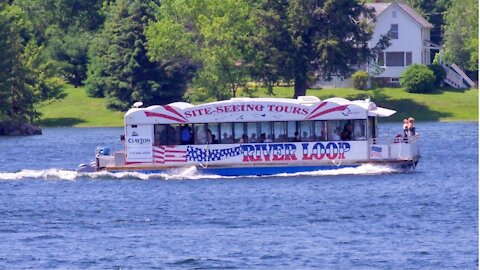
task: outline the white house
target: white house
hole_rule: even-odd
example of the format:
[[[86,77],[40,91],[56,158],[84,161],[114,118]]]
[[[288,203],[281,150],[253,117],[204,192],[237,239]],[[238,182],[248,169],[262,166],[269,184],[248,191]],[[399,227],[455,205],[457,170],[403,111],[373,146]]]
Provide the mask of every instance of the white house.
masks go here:
[[[370,75],[375,77],[384,84],[397,85],[403,71],[409,66],[413,64],[423,64],[427,65],[432,63],[433,57],[431,54],[431,49],[440,50],[441,46],[431,43],[430,38],[430,32],[434,25],[430,23],[411,7],[402,3],[366,3],[365,5],[374,10],[375,15],[374,30],[372,38],[369,43],[370,48],[373,48],[378,42],[381,36],[389,33],[391,45],[378,56],[378,62],[374,65],[363,65],[360,69],[366,69]],[[468,88],[474,84],[463,71],[454,64],[443,66],[447,74],[446,83],[453,87],[460,88]],[[315,83],[312,87],[330,88],[343,87],[353,87],[351,79],[342,79],[337,76],[333,76],[331,81],[326,81],[321,79]]]
[[[369,43],[369,47],[374,47],[380,39],[381,35],[386,35],[390,30],[391,45],[378,58],[378,65],[384,70],[379,74],[373,74],[379,78],[384,78],[386,83],[397,83],[401,74],[410,64],[430,64],[431,60],[430,49],[431,49],[430,36],[430,31],[434,26],[426,20],[418,13],[406,4],[400,3],[368,3],[366,6],[375,10],[376,19],[374,31],[372,39]],[[371,66],[369,72],[372,73]]]

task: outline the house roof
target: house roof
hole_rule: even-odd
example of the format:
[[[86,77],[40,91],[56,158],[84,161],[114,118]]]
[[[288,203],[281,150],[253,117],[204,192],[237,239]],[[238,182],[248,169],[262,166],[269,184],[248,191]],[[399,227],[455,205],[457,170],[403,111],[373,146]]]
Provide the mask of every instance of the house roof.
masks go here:
[[[433,25],[429,22],[421,15],[409,6],[405,4],[401,3],[366,3],[365,5],[370,8],[373,8],[375,12],[375,16],[377,17],[382,13],[389,7],[393,5],[397,6],[402,10],[409,16],[419,24],[423,27],[428,28],[433,28]]]

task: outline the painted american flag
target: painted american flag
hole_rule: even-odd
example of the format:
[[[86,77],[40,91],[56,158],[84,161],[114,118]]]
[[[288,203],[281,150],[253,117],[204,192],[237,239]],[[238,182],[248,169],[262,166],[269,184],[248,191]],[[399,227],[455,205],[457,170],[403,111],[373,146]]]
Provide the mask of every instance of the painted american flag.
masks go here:
[[[374,146],[372,144],[370,152],[370,157],[374,158],[378,158],[382,157],[382,147]]]
[[[242,154],[243,152],[242,148],[239,146],[223,149],[204,149],[192,146],[188,146],[187,151],[187,159],[190,161],[204,162],[205,161],[216,161],[223,160],[227,158],[237,156]]]
[[[154,146],[153,148],[153,152],[154,162],[156,163],[185,162],[187,161],[186,156],[186,151],[181,149],[177,149],[177,147],[175,146]]]

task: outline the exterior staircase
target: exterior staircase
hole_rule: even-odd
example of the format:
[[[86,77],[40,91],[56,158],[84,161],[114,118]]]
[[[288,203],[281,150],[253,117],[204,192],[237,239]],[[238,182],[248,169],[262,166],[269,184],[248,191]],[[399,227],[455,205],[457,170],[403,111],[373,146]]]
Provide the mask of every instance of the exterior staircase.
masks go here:
[[[446,72],[446,77],[444,80],[444,82],[452,87],[461,89],[464,88],[470,88],[474,86],[476,84],[455,64],[448,65],[446,64],[441,64],[444,69]]]

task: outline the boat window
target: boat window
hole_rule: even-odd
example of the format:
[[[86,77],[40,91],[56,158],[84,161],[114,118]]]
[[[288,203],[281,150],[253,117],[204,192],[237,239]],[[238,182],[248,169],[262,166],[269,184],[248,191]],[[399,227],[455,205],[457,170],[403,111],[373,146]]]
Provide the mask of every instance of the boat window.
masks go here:
[[[336,120],[330,120],[328,121],[327,122],[327,140],[330,141],[337,141],[341,140],[341,137],[340,137],[342,129],[340,121]]]
[[[210,131],[212,139],[211,143],[216,144],[220,143],[219,142],[220,135],[220,131],[219,124],[217,123],[209,123],[208,126],[208,130]]]
[[[244,123],[234,123],[234,143],[238,143],[242,142],[243,143],[245,142],[246,132],[244,127]]]
[[[288,141],[292,142],[299,141],[299,139],[296,139],[296,135],[298,134],[297,127],[297,123],[294,121],[290,121],[288,122],[287,122],[288,140]]]
[[[233,127],[232,123],[220,123],[220,132],[221,134],[220,143],[225,144],[233,143]]]
[[[208,125],[206,124],[197,124],[195,125],[194,126],[194,131],[195,144],[203,144],[212,143],[212,134],[210,130],[208,129]]]
[[[246,125],[247,129],[248,141],[246,142],[254,143],[258,142],[259,138],[259,127],[258,123],[247,123]]]
[[[286,142],[288,141],[287,130],[287,123],[285,122],[275,122],[273,123],[273,127],[274,141],[277,142]]]
[[[366,140],[366,120],[353,120],[353,139],[356,140]]]
[[[299,122],[299,133],[301,137],[301,141],[306,142],[313,141],[313,121],[303,121]]]
[[[154,126],[154,131],[155,135],[154,144],[157,145],[174,145],[179,144],[180,140],[180,129],[179,125],[158,124]]]
[[[341,120],[340,123],[341,130],[341,134],[340,136],[342,141],[348,141],[353,140],[353,120]]]
[[[375,117],[368,116],[368,128],[369,126],[368,138],[376,138],[376,121]]]
[[[184,125],[180,127],[180,141],[182,145],[194,144],[194,139],[192,125],[190,125],[184,124]]]
[[[315,140],[318,141],[326,141],[327,139],[327,121],[315,121],[314,124],[314,132]]]
[[[260,142],[268,143],[269,142],[273,142],[273,138],[272,123],[270,122],[260,122]]]

